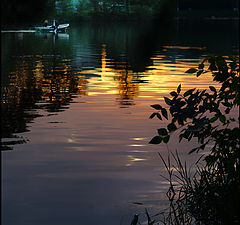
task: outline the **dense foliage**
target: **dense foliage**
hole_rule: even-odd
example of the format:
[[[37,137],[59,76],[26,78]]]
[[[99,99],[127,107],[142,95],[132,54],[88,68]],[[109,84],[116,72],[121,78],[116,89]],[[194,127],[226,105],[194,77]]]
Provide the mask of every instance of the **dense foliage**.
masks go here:
[[[214,0],[208,1],[210,0],[193,1],[195,0],[179,0],[179,8],[185,10],[183,9],[187,9],[191,8],[192,10],[197,9],[230,9],[237,8],[239,3],[238,2],[237,0],[227,0],[229,1]]]
[[[210,11],[206,14],[209,16],[215,15],[220,10],[222,16],[231,16],[237,16],[237,9],[239,8],[239,4],[237,0],[220,1],[216,0],[209,1],[205,0],[200,1],[186,0],[144,0],[146,1],[138,0],[62,0],[43,0],[39,1],[21,0],[3,0],[1,3],[2,14],[1,12],[2,25],[37,22],[41,22],[46,19],[52,20],[54,17],[62,21],[64,20],[68,22],[86,20],[95,20],[104,19],[108,21],[111,20],[145,20],[154,18],[161,20],[164,18],[171,17],[176,14],[177,10],[190,12],[192,11],[199,16],[204,16],[203,11],[196,13],[199,10]]]
[[[137,19],[144,20],[152,18],[160,12],[164,12],[163,14],[168,17],[173,14],[174,11],[176,11],[175,0],[164,0],[160,1],[150,0],[145,1],[139,0],[131,0],[133,1],[125,0],[79,0],[73,1],[59,0],[56,2],[57,10],[57,16],[62,19],[67,18],[73,21],[86,20],[92,20],[96,21],[103,20],[107,21],[112,20],[135,20]],[[164,11],[161,10],[164,9]]]
[[[167,127],[158,129],[158,135],[152,138],[150,142],[152,144],[168,143],[172,132],[178,132],[179,140],[185,139],[189,141],[194,137],[198,140],[199,146],[191,150],[190,153],[208,150],[204,154],[205,167],[198,169],[194,177],[190,178],[187,171],[175,155],[179,175],[177,176],[180,181],[179,194],[179,198],[175,201],[173,197],[169,197],[173,211],[177,216],[174,221],[178,224],[176,220],[181,219],[187,224],[185,219],[194,218],[197,224],[236,224],[240,222],[240,218],[236,209],[240,206],[240,161],[239,138],[239,115],[237,115],[239,104],[239,62],[237,58],[232,57],[226,58],[219,56],[208,56],[199,64],[198,68],[191,68],[185,73],[195,73],[199,76],[209,72],[213,75],[213,80],[221,83],[221,87],[218,91],[214,86],[209,86],[209,90],[198,90],[194,88],[182,93],[180,84],[177,89],[178,90],[170,92],[171,98],[164,97],[167,108],[157,104],[151,106],[158,111],[149,116],[151,119],[157,117],[160,121],[164,118],[169,119],[170,122]],[[172,185],[172,170],[170,164],[165,163],[170,177],[170,192],[175,193],[174,185]]]
[[[231,57],[229,58],[230,62],[228,64],[223,57],[208,56],[197,68],[190,68],[186,73],[194,73],[198,76],[207,72],[212,72],[214,80],[220,82],[222,85],[218,91],[214,86],[209,86],[210,91],[191,89],[181,94],[181,85],[179,85],[176,91],[173,91],[169,94],[173,97],[171,99],[164,96],[165,102],[169,107],[168,110],[157,104],[151,107],[160,111],[151,114],[150,119],[156,116],[161,120],[164,116],[167,120],[169,113],[172,117],[171,121],[166,128],[161,128],[157,131],[159,135],[154,137],[149,143],[158,144],[162,142],[167,143],[172,132],[181,129],[179,137],[179,141],[186,138],[189,142],[194,136],[199,140],[200,146],[190,151],[193,152],[203,150],[209,145],[213,146],[209,155],[207,155],[205,159],[208,165],[217,166],[226,174],[228,174],[229,179],[239,179],[240,166],[239,163],[240,158],[239,145],[239,140],[238,136],[239,132],[239,126],[232,126],[237,119],[229,114],[235,107],[239,106],[239,65],[236,58]],[[205,62],[209,62],[209,67],[205,69]]]

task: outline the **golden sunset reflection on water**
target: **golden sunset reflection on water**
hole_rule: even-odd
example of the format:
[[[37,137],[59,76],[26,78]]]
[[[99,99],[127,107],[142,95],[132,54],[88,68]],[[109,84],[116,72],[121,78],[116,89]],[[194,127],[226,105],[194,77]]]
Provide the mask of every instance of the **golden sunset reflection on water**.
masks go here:
[[[94,133],[94,128],[91,132],[91,127],[102,121],[101,128],[101,135],[113,132],[132,126],[129,133],[131,137],[125,137],[128,143],[125,145],[131,149],[125,151],[144,152],[142,148],[147,146],[149,139],[154,133],[158,121],[148,119],[150,114],[154,111],[149,105],[159,103],[164,104],[163,97],[168,96],[170,91],[176,90],[179,84],[181,84],[182,92],[192,88],[205,89],[210,85],[220,86],[215,82],[213,82],[211,74],[205,74],[199,77],[192,74],[186,74],[185,71],[192,67],[197,67],[203,57],[195,59],[185,59],[181,53],[167,58],[167,51],[170,49],[175,49],[187,51],[193,49],[191,47],[171,46],[164,46],[166,55],[158,53],[151,57],[152,65],[147,66],[144,72],[134,72],[126,62],[117,62],[109,57],[106,44],[102,44],[101,49],[101,67],[93,67],[87,66],[76,69],[72,68],[70,59],[54,58],[48,58],[48,62],[41,57],[38,57],[32,61],[24,57],[20,58],[16,67],[16,71],[11,72],[11,86],[4,95],[4,101],[14,104],[21,104],[25,95],[24,92],[29,86],[27,83],[31,75],[28,69],[32,69],[34,81],[32,93],[36,89],[39,97],[35,104],[42,105],[42,109],[54,112],[67,110],[62,114],[66,115],[61,120],[65,122],[70,122],[67,126],[71,128],[76,126],[70,121],[74,118],[81,121],[81,118],[77,119],[81,114],[89,123],[83,121],[84,132],[88,132],[90,136]],[[147,133],[143,130],[138,137],[134,137],[134,133],[142,119],[146,125],[141,126],[151,127]],[[71,137],[66,137],[67,143],[77,144],[85,141],[84,137],[79,139],[78,134]],[[92,144],[98,145],[99,140],[93,136]],[[82,126],[78,128],[74,128],[72,133],[78,133]],[[110,143],[110,140],[100,138],[100,142]],[[112,143],[117,144],[116,136],[113,136]],[[89,151],[84,147],[79,147],[80,151]],[[57,127],[62,125],[52,122]],[[162,121],[163,127],[167,122]],[[68,110],[69,106],[75,110]],[[70,104],[75,101],[78,104]],[[78,149],[75,145],[73,149]],[[60,112],[59,116],[62,117]]]
[[[88,95],[92,95],[113,94],[121,96],[126,95],[131,99],[136,98],[158,99],[162,100],[164,95],[168,95],[170,91],[175,90],[180,83],[183,91],[193,88],[203,89],[207,88],[212,84],[219,86],[217,83],[212,81],[212,76],[209,74],[205,74],[199,77],[194,74],[186,74],[185,71],[190,68],[197,67],[201,60],[202,59],[185,59],[177,55],[172,61],[164,59],[165,55],[156,55],[151,58],[153,65],[146,67],[146,72],[135,72],[130,69],[122,67],[118,68],[113,68],[113,59],[108,58],[106,50],[106,46],[105,43],[102,47],[102,56],[101,61],[102,67],[89,70],[83,70],[83,72],[79,72],[79,77],[82,74],[87,75],[89,74],[99,76],[87,80],[89,81],[88,86],[91,87],[88,92]],[[172,48],[182,49],[181,47],[177,46],[176,47],[172,46]],[[190,47],[182,47],[185,49],[193,49]],[[171,46],[167,46],[166,49],[171,48]]]

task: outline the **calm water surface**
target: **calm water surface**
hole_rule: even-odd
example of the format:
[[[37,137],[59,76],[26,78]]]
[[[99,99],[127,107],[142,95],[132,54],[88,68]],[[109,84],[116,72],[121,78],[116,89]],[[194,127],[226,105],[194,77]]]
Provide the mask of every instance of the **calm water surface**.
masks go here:
[[[138,212],[143,219],[144,207],[148,208],[151,215],[168,206],[164,199],[168,183],[159,175],[165,173],[164,168],[158,156],[158,151],[167,156],[167,148],[174,150],[178,149],[180,156],[190,164],[195,162],[198,156],[186,154],[195,143],[178,143],[174,139],[167,145],[152,146],[147,143],[156,133],[156,129],[165,125],[154,119],[150,121],[149,117],[153,111],[150,105],[158,103],[163,104],[163,97],[173,90],[181,83],[183,91],[190,88],[205,88],[213,84],[210,74],[198,78],[183,73],[190,67],[196,66],[207,53],[227,55],[238,55],[238,21],[206,21],[196,22],[178,21],[165,27],[158,24],[82,24],[69,28],[68,33],[56,36],[31,33],[2,33],[2,91],[2,145],[3,150],[2,155],[2,225],[120,225],[129,224],[133,215]],[[144,205],[132,204],[138,202]]]

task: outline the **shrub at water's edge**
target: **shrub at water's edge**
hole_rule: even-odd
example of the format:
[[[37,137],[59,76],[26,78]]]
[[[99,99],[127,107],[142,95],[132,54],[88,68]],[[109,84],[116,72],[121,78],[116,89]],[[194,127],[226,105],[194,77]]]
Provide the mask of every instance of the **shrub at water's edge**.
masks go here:
[[[152,105],[157,111],[150,116],[150,119],[156,118],[160,120],[169,119],[170,122],[167,127],[158,129],[158,134],[151,139],[150,144],[168,143],[172,133],[178,130],[179,134],[179,143],[183,138],[189,141],[193,138],[197,138],[199,146],[191,150],[188,154],[203,151],[208,147],[208,153],[204,152],[204,166],[197,165],[198,169],[192,177],[184,163],[183,165],[177,154],[170,154],[167,161],[160,156],[168,172],[170,186],[167,194],[170,204],[170,208],[167,214],[162,221],[163,224],[240,224],[240,216],[238,210],[240,207],[240,161],[239,138],[239,115],[235,115],[231,112],[239,106],[239,60],[234,57],[208,56],[199,64],[198,68],[192,68],[186,71],[187,74],[192,73],[200,76],[210,72],[214,78],[212,79],[222,84],[219,90],[212,86],[207,90],[190,89],[182,93],[180,84],[176,91],[170,92],[171,98],[164,97],[167,108],[158,104]]]
[[[201,91],[194,88],[189,90],[181,94],[181,85],[178,86],[177,90],[170,93],[172,98],[164,97],[166,103],[169,107],[165,108],[157,104],[151,106],[158,111],[152,114],[150,118],[157,116],[161,121],[164,116],[167,120],[170,115],[172,117],[171,121],[166,128],[162,128],[158,129],[158,135],[153,138],[150,142],[152,144],[158,144],[162,142],[167,143],[170,137],[170,134],[177,130],[180,130],[179,139],[179,143],[183,138],[189,141],[194,137],[198,139],[199,147],[192,149],[189,153],[198,152],[204,149],[211,144],[210,152],[205,158],[206,163],[210,167],[218,168],[224,176],[227,175],[228,179],[234,181],[239,178],[240,165],[239,162],[240,157],[239,148],[239,122],[239,118],[236,118],[230,114],[233,109],[239,106],[239,64],[236,58],[230,56],[227,63],[223,57],[208,56],[197,68],[192,68],[186,71],[186,73],[194,73],[198,76],[211,72],[215,81],[221,83],[221,87],[218,91],[214,86],[209,86],[209,90],[205,90]],[[208,68],[204,68],[207,61],[209,63]]]

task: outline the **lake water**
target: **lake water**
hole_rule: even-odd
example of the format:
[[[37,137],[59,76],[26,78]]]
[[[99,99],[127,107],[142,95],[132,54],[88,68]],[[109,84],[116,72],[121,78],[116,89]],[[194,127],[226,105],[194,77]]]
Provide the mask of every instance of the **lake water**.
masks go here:
[[[197,77],[183,73],[189,68],[197,65],[206,54],[238,55],[239,42],[238,31],[238,21],[204,20],[206,21],[176,21],[166,26],[159,24],[114,23],[106,24],[82,24],[71,26],[66,34],[56,36],[33,33],[1,33],[2,75],[2,140],[3,144],[2,161],[2,225],[9,225],[121,225],[130,224],[133,214],[140,213],[141,222],[144,217],[144,207],[152,214],[166,207],[165,195],[168,185],[166,180],[159,175],[165,173],[164,167],[157,153],[159,152],[166,158],[168,150],[178,150],[180,157],[191,165],[199,156],[186,154],[196,143],[178,143],[174,136],[169,144],[153,145],[147,144],[156,133],[156,129],[166,125],[166,122],[148,118],[154,110],[149,106],[158,103],[163,104],[163,97],[176,88],[181,83],[183,91],[193,87],[201,89],[213,84],[211,75]]]

